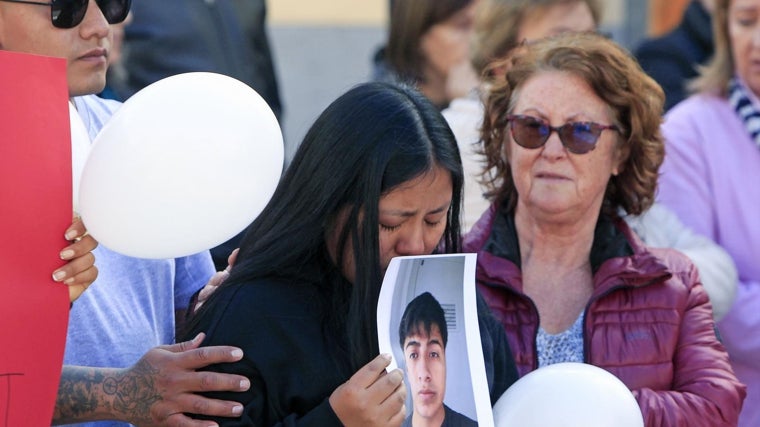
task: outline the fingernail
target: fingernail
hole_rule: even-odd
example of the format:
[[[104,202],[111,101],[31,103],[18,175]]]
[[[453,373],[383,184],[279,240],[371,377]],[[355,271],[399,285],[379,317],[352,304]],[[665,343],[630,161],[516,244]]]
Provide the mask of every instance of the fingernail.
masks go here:
[[[69,285],[73,284],[75,280],[74,276],[63,281],[64,284]]]
[[[390,362],[391,360],[391,354],[387,353],[382,353],[381,356],[385,360]]]
[[[243,390],[247,390],[250,386],[250,382],[248,379],[244,379],[240,381],[240,389]]]
[[[235,358],[239,358],[243,356],[243,351],[240,349],[236,349],[231,352],[231,356]]]
[[[232,413],[234,416],[238,416],[242,415],[243,411],[243,407],[241,406],[234,406],[232,409]]]
[[[76,238],[78,234],[76,230],[68,230],[65,234],[65,239],[70,241],[75,239]]]
[[[52,276],[54,281],[60,282],[62,280],[66,277],[66,273],[64,271],[58,270],[59,271],[55,271]]]
[[[74,256],[74,251],[70,249],[66,249],[68,250],[65,250],[60,253],[60,258],[63,260],[67,260]]]

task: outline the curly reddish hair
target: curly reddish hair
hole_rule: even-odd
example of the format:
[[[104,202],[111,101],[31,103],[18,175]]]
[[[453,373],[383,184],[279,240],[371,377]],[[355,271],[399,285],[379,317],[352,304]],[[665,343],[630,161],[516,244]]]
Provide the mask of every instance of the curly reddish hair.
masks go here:
[[[598,97],[604,101],[613,113],[614,123],[620,130],[619,142],[623,151],[620,173],[611,177],[605,193],[602,211],[606,214],[614,214],[621,208],[629,214],[639,215],[653,203],[657,186],[658,170],[664,158],[664,142],[660,130],[665,95],[659,85],[645,73],[630,54],[611,40],[593,33],[577,34],[563,34],[536,42],[516,51],[509,59],[509,66],[505,75],[495,76],[487,97],[481,137],[486,158],[486,169],[482,177],[487,189],[486,196],[511,212],[517,204],[517,195],[505,149],[511,138],[507,130],[507,116],[512,112],[522,85],[532,77],[542,72],[557,71],[569,73],[580,78],[590,86]]]

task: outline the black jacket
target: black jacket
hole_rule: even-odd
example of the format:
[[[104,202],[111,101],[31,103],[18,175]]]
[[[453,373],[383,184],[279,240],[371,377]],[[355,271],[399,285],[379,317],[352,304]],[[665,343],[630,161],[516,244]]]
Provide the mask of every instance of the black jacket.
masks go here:
[[[444,404],[445,417],[440,427],[477,427],[479,423],[455,411]],[[413,427],[412,420],[412,416],[410,413],[402,424],[402,427]]]
[[[646,40],[636,49],[634,53],[645,72],[661,85],[666,94],[665,112],[673,106],[688,96],[686,84],[698,75],[697,66],[702,65],[712,56],[714,49],[712,38],[711,17],[699,1],[692,1],[685,11],[681,22],[675,29],[663,36]]]
[[[251,389],[242,393],[209,393],[208,396],[243,402],[245,414],[239,419],[220,418],[214,419],[222,426],[268,426],[275,425],[322,426],[341,425],[327,399],[337,387],[349,379],[352,372],[346,372],[346,355],[341,344],[341,337],[335,335],[336,328],[324,328],[325,308],[319,287],[323,282],[339,280],[330,266],[316,265],[305,268],[314,272],[312,282],[281,279],[258,279],[254,282],[223,286],[196,319],[188,336],[192,336],[201,331],[206,332],[207,337],[203,345],[234,345],[244,350],[244,358],[237,363],[212,366],[209,370],[245,375],[251,380]],[[502,326],[490,313],[484,301],[480,297],[478,303],[481,338],[492,404],[517,380],[517,372]]]
[[[180,73],[199,71],[215,72],[233,77],[245,83],[257,91],[269,105],[277,117],[281,118],[282,106],[269,42],[266,29],[266,2],[262,0],[230,1],[170,0],[132,0],[133,21],[125,27],[124,56],[122,60],[126,73],[126,82],[115,82],[115,90],[125,99],[144,87],[163,78]]]

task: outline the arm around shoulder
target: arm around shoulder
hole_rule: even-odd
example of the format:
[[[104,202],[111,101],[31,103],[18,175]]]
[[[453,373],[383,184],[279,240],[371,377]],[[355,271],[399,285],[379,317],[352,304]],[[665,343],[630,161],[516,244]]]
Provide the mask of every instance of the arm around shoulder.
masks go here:
[[[241,391],[248,389],[250,384],[247,378],[239,376],[195,371],[207,365],[233,362],[240,359],[243,355],[241,350],[233,347],[216,347],[198,348],[203,338],[202,334],[191,341],[153,348],[133,366],[125,369],[64,366],[60,382],[52,423],[56,425],[87,421],[108,420],[120,420],[143,426],[207,426],[207,423],[193,422],[185,413],[199,413],[229,417],[238,416],[242,411],[242,405],[236,402],[210,399],[195,393],[216,390]]]

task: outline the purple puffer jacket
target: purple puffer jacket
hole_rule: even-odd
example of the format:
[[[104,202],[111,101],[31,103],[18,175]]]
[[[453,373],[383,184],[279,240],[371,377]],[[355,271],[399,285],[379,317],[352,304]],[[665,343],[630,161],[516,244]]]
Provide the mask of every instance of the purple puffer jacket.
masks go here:
[[[584,337],[584,362],[607,369],[623,381],[633,392],[641,408],[646,426],[735,426],[746,393],[745,386],[737,380],[730,366],[727,353],[716,337],[710,304],[693,265],[685,256],[673,250],[647,248],[630,230],[624,221],[600,219],[596,229],[591,257],[595,290],[585,310]],[[519,245],[512,215],[499,213],[493,205],[480,219],[465,238],[464,251],[477,253],[477,285],[489,306],[505,328],[520,376],[537,368],[536,340],[539,318],[536,306],[522,291]]]

